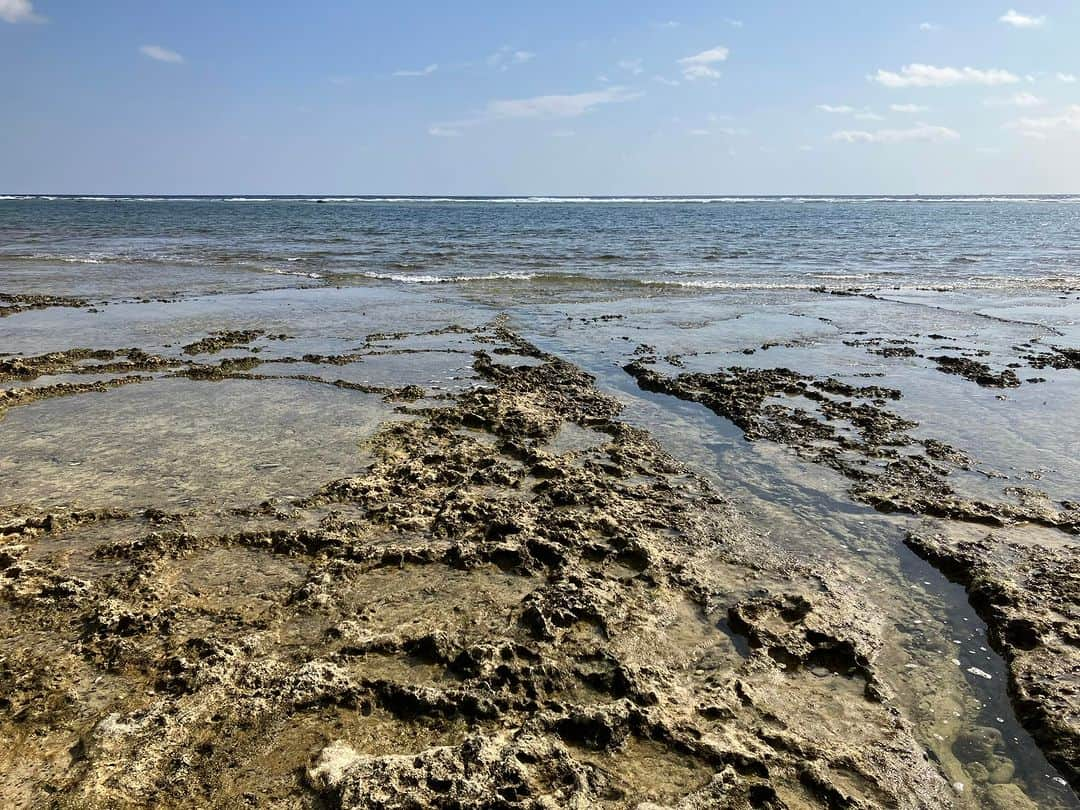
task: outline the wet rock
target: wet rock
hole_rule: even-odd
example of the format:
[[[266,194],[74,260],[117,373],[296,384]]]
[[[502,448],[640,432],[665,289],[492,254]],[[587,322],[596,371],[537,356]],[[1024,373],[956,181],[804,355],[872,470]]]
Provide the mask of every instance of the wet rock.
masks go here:
[[[748,526],[709,482],[673,458],[647,433],[619,421],[619,401],[598,390],[591,375],[522,341],[500,322],[470,334],[484,346],[472,365],[483,384],[386,424],[367,442],[355,472],[282,503],[262,499],[244,509],[198,509],[177,517],[154,508],[92,524],[13,512],[0,518],[5,548],[0,577],[0,687],[12,709],[0,705],[0,763],[27,762],[30,791],[62,807],[117,807],[246,804],[286,807],[682,807],[784,807],[784,796],[808,796],[821,806],[949,808],[952,792],[922,750],[878,675],[876,657],[885,627],[825,570],[800,562]],[[904,420],[872,410],[895,395],[888,389],[780,372],[745,376],[748,391],[714,389],[761,434],[797,434],[807,415],[779,425],[767,409],[776,385],[853,421],[878,443],[903,431]],[[605,441],[557,456],[544,449],[569,424],[600,433]],[[229,363],[185,363],[208,380],[249,373]],[[55,547],[70,539],[80,554],[38,553],[42,537]],[[753,648],[745,656],[721,625],[730,618],[736,636]],[[500,363],[507,352],[536,359],[532,366]],[[77,545],[79,527],[95,530],[90,549]],[[32,654],[44,636],[50,648]]]
[[[217,353],[225,349],[246,346],[265,334],[264,330],[233,330],[215,332],[207,337],[183,346],[184,353],[190,355]]]
[[[959,375],[984,387],[1007,388],[1020,387],[1020,381],[1014,371],[1007,369],[996,373],[986,364],[967,358],[943,355],[928,358],[937,364],[938,370],[946,373]]]
[[[1074,788],[1080,786],[1080,692],[1076,687],[1076,673],[1080,671],[1080,554],[1074,546],[1049,547],[1036,544],[1008,542],[1007,535],[990,534],[975,542],[951,538],[947,533],[916,532],[908,535],[906,545],[965,587],[972,605],[987,623],[991,643],[1009,665],[1010,691],[1019,719]],[[985,762],[1000,734],[996,729],[983,728],[960,739],[967,755]]]

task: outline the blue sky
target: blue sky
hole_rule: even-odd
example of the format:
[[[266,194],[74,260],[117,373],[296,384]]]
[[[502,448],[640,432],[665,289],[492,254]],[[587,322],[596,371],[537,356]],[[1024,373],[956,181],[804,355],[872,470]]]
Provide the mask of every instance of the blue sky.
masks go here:
[[[0,0],[0,133],[0,191],[73,193],[530,194],[1065,193],[1080,191],[1080,13],[1074,0],[1006,2],[570,2],[364,2]]]

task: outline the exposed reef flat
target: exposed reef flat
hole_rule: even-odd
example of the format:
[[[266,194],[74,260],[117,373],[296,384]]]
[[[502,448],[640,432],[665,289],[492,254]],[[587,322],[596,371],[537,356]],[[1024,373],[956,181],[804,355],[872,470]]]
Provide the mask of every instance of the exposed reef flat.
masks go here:
[[[83,299],[65,296],[6,293],[0,292],[0,317],[5,317],[22,312],[57,307],[87,308],[92,305]]]
[[[949,476],[977,473],[991,480],[1006,477],[981,467],[968,453],[915,431],[920,425],[891,411],[888,403],[901,399],[901,392],[879,386],[857,386],[832,377],[818,378],[787,369],[732,367],[717,371],[664,375],[653,368],[659,361],[647,346],[625,368],[640,387],[704,405],[741,428],[747,439],[771,441],[791,449],[802,459],[830,467],[848,480],[850,497],[888,513],[896,511],[942,519],[939,528],[911,532],[906,545],[967,589],[972,604],[988,625],[990,641],[1008,663],[1011,695],[1018,717],[1073,788],[1080,784],[1080,613],[1080,552],[1073,536],[1080,534],[1080,501],[1055,501],[1035,488],[1003,485],[998,499],[974,498],[955,491]],[[984,379],[990,368],[979,364],[960,364],[947,368],[983,386],[1011,386],[1013,378]],[[976,732],[967,747],[992,749],[997,730],[984,727],[981,743]],[[971,537],[979,526],[998,527],[998,531]],[[1056,349],[1051,358],[1069,357],[1069,352]],[[977,677],[991,677],[976,668]]]
[[[967,453],[939,440],[913,434],[919,425],[889,409],[888,401],[901,399],[901,391],[880,386],[855,386],[834,377],[817,378],[785,368],[761,369],[734,367],[710,373],[686,373],[667,377],[650,366],[657,360],[646,351],[624,367],[642,388],[704,405],[741,428],[748,439],[772,441],[792,449],[802,458],[833,468],[851,482],[850,493],[854,499],[886,512],[897,511],[999,526],[1017,522],[1029,522],[1080,535],[1080,505],[1072,501],[1053,502],[1036,491],[1014,487],[1006,491],[1014,499],[997,501],[969,497],[955,491],[948,477],[958,471],[974,471],[978,465]]]
[[[753,530],[710,484],[664,451],[650,435],[619,420],[619,403],[597,389],[591,376],[496,325],[423,336],[380,336],[379,341],[431,345],[451,334],[473,340],[472,384],[434,399],[404,383],[387,388],[386,422],[357,450],[365,459],[359,472],[244,506],[161,510],[154,503],[88,510],[8,506],[0,519],[0,793],[15,806],[84,807],[200,806],[321,807],[731,807],[948,808],[958,797],[913,735],[878,664],[887,622],[826,566],[802,562]],[[231,377],[251,381],[252,370],[178,362],[177,371],[206,386]]]
[[[908,546],[966,588],[973,605],[990,628],[990,641],[1009,663],[1010,688],[1018,716],[1073,787],[1080,787],[1080,550],[1074,543],[1049,545],[1011,541],[1008,532],[991,533],[974,539],[941,532],[916,532],[907,537]]]

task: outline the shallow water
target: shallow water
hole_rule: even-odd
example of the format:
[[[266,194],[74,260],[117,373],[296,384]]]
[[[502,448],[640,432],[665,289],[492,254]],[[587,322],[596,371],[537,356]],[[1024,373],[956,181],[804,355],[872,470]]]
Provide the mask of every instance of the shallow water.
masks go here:
[[[209,357],[256,357],[258,375],[310,377],[389,388],[420,384],[430,395],[472,387],[473,337],[449,332],[367,341],[371,333],[420,332],[480,324],[503,311],[523,337],[591,372],[625,403],[624,419],[652,431],[675,456],[693,465],[794,555],[819,561],[861,594],[889,628],[885,678],[924,744],[973,807],[984,801],[990,770],[1043,807],[1080,807],[1013,716],[1005,691],[1005,669],[963,592],[902,546],[903,535],[919,518],[879,514],[850,500],[840,476],[799,460],[783,448],[745,441],[738,428],[701,407],[641,392],[621,368],[642,343],[670,361],[664,372],[780,367],[903,391],[891,410],[920,424],[913,435],[949,441],[977,459],[976,471],[949,479],[961,492],[1006,499],[1005,486],[1036,486],[1055,499],[1075,498],[1080,488],[1080,371],[1020,367],[1017,376],[1046,380],[998,390],[938,370],[930,356],[974,352],[996,371],[1018,361],[1018,344],[1076,346],[1080,341],[1080,208],[1074,200],[633,202],[620,203],[305,201],[0,199],[0,293],[84,296],[98,307],[31,310],[0,319],[0,354],[35,355],[77,347],[142,349],[180,360],[182,344],[218,330],[257,328],[286,339],[265,339]],[[226,508],[303,494],[363,466],[362,442],[386,418],[407,418],[378,395],[295,379],[201,381],[157,375],[146,383],[11,407],[0,419],[0,504],[167,509]],[[201,593],[229,592],[216,567],[251,568],[241,557],[205,560],[187,573]],[[962,736],[985,727],[1001,733],[991,763],[973,761]],[[857,342],[871,337],[908,342],[922,357],[882,357]],[[559,433],[549,450],[570,454],[603,440],[584,430]],[[692,647],[695,627],[690,620],[673,624],[668,640]],[[347,363],[294,362],[306,355],[343,355],[365,353]],[[1060,542],[1057,531],[1039,529],[1031,542]],[[865,295],[831,295],[819,288],[859,287]],[[96,380],[90,374],[25,384]],[[689,771],[675,781],[695,782],[701,775]]]

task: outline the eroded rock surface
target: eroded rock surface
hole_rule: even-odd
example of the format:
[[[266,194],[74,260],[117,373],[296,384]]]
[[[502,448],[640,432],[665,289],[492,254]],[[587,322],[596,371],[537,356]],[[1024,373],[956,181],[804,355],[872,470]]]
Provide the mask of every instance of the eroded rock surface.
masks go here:
[[[1074,502],[1056,502],[1016,489],[1012,500],[993,501],[964,496],[956,491],[947,478],[958,470],[972,470],[976,462],[961,450],[932,438],[919,438],[912,434],[918,424],[889,410],[887,401],[901,398],[900,391],[879,386],[855,386],[832,377],[819,379],[784,368],[764,369],[734,367],[711,373],[687,373],[667,377],[650,366],[655,359],[646,355],[624,366],[641,388],[700,403],[739,426],[748,440],[769,440],[790,448],[804,459],[831,467],[851,482],[851,497],[885,512],[903,512],[998,526],[1025,521],[1080,535],[1080,512]]]
[[[945,532],[917,532],[908,536],[907,545],[966,588],[971,602],[989,627],[991,642],[1009,664],[1011,692],[1019,718],[1072,786],[1080,789],[1080,554],[1076,545],[1049,546],[1009,541],[1007,536],[993,533],[974,540],[962,540]]]
[[[12,506],[0,521],[0,794],[14,806],[87,807],[185,806],[337,807],[943,808],[956,796],[914,738],[877,666],[885,620],[865,610],[861,595],[824,570],[801,564],[752,530],[709,484],[667,454],[648,434],[618,421],[618,402],[598,391],[590,376],[496,325],[475,334],[483,345],[472,366],[483,384],[442,400],[403,405],[365,449],[373,459],[359,474],[319,484],[304,496],[224,512],[147,509],[42,514]]]

